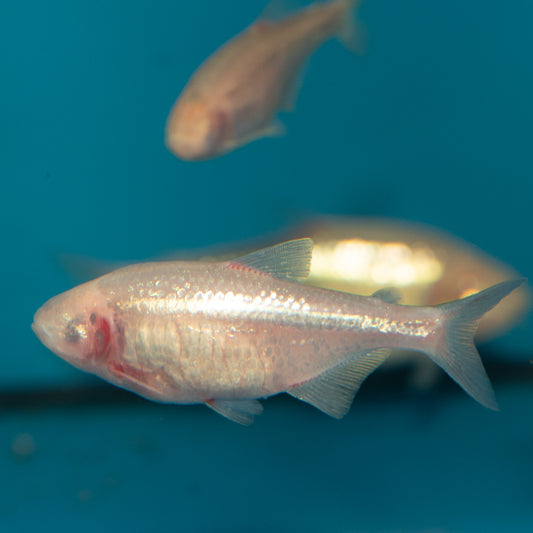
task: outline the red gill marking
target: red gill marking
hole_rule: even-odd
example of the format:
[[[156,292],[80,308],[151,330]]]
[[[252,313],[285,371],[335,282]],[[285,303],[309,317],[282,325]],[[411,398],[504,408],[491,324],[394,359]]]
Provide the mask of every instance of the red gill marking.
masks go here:
[[[108,363],[108,367],[111,372],[118,375],[125,375],[124,367],[122,364],[115,361],[109,361]]]
[[[98,358],[105,358],[109,352],[111,337],[111,330],[110,325],[107,319],[97,315],[94,321],[94,326],[95,330],[93,344],[93,354]]]
[[[149,374],[126,364],[111,360],[108,363],[108,367],[110,371],[114,374],[119,376],[128,377],[132,378],[141,383],[146,382],[146,376]]]

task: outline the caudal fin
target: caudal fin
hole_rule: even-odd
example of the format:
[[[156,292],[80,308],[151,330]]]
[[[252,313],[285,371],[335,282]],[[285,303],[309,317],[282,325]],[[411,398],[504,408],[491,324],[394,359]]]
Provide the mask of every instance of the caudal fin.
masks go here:
[[[438,306],[444,314],[445,322],[442,342],[435,352],[427,354],[460,385],[466,392],[483,405],[491,409],[498,410],[498,408],[493,389],[474,344],[474,335],[476,331],[478,320],[506,296],[523,283],[526,279],[519,279],[500,283],[468,297]]]
[[[347,49],[361,56],[365,52],[367,39],[366,30],[357,17],[357,10],[362,0],[337,0],[343,11],[343,16],[341,25],[338,34],[338,38]]]

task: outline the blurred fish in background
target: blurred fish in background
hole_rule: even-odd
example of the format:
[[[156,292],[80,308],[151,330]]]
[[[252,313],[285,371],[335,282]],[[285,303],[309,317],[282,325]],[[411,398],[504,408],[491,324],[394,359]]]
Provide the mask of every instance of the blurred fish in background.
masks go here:
[[[401,296],[401,303],[408,305],[431,306],[467,297],[500,282],[521,277],[515,269],[467,242],[442,230],[424,224],[382,217],[325,217],[301,225],[289,233],[289,237],[310,236],[315,242],[311,271],[304,283],[355,294],[371,294],[389,287],[397,288]],[[531,294],[529,286],[524,284],[481,317],[476,335],[477,342],[485,342],[504,334],[520,321],[530,308]],[[431,389],[442,375],[437,366],[429,359],[415,352],[394,351],[384,365],[389,369],[411,364],[410,384],[420,390]]]
[[[260,19],[217,51],[202,64],[194,74],[174,105],[167,120],[165,135],[165,142],[170,151],[184,160],[202,160],[216,157],[259,138],[282,135],[285,129],[275,118],[277,111],[293,111],[301,80],[301,70],[308,57],[327,40],[337,36],[347,47],[354,49],[360,48],[361,32],[354,19],[353,10],[360,0],[334,0],[326,3],[316,3],[279,20]]]
[[[310,276],[303,282],[312,285],[357,294],[371,294],[381,289],[395,287],[400,291],[403,305],[435,305],[469,296],[502,281],[522,277],[515,269],[467,242],[442,230],[424,224],[383,217],[325,217],[307,222],[288,232],[287,237],[294,238],[306,236],[312,238],[314,245]],[[497,310],[489,311],[480,321],[477,340],[488,340],[507,332],[528,310],[530,302],[530,289],[523,285],[501,303]]]

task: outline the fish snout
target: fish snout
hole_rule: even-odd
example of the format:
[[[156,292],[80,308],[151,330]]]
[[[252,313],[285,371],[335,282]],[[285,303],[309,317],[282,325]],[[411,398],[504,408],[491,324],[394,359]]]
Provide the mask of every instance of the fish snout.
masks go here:
[[[182,135],[168,135],[166,141],[166,146],[171,152],[184,161],[197,161],[209,158],[209,149],[202,143],[196,142],[194,138],[188,138]]]
[[[33,331],[40,341],[48,348],[54,352],[54,329],[51,325],[46,319],[46,304],[35,313],[31,327]]]
[[[44,338],[48,335],[45,329],[39,324],[35,318],[31,325],[31,328],[37,337],[43,342],[43,338]]]
[[[89,326],[85,317],[86,312],[70,307],[72,302],[68,292],[54,297],[47,302],[35,313],[31,327],[38,338],[47,348],[60,357],[73,363],[83,361],[89,352],[90,338]]]
[[[217,111],[195,108],[182,111],[171,116],[167,124],[165,135],[165,143],[168,149],[182,160],[193,161],[205,160],[219,155],[222,151],[222,147],[227,131],[227,114]]]

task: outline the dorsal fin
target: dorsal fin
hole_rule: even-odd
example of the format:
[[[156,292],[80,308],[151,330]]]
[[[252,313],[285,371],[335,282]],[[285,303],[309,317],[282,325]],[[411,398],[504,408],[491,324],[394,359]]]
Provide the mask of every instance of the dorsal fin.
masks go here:
[[[377,349],[354,357],[346,362],[342,363],[313,379],[286,391],[289,394],[312,405],[320,410],[333,417],[339,419],[345,416],[349,410],[356,393],[367,376],[375,370],[390,354],[390,349]]]
[[[313,246],[313,242],[309,237],[285,242],[271,247],[262,249],[229,262],[229,266],[244,266],[254,270],[268,274],[279,279],[305,279],[309,274]]]

